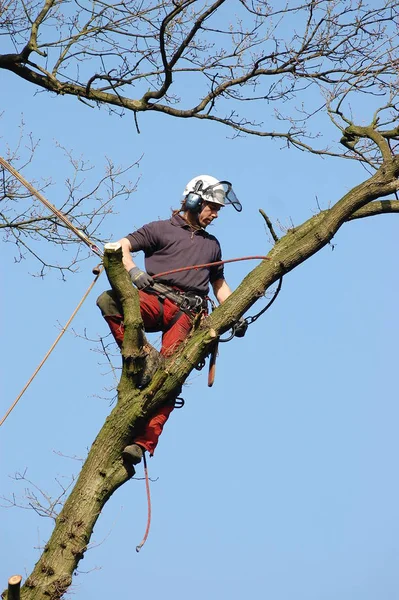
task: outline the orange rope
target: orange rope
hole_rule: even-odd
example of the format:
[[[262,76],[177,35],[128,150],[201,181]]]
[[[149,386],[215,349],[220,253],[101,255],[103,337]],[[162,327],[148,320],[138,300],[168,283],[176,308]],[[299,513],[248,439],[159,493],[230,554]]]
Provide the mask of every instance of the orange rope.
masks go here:
[[[271,260],[271,258],[267,256],[261,256],[255,255],[257,256],[251,256],[229,259],[213,262],[203,264],[199,264],[170,270],[152,275],[153,278],[157,278],[161,276],[167,275],[184,271],[202,268],[206,268],[210,266],[215,266],[233,262],[248,260]]]
[[[147,522],[146,530],[143,538],[139,545],[136,546],[136,552],[139,552],[145,543],[147,539],[149,533],[151,522],[151,500],[149,480],[148,473],[146,458],[145,451],[143,454],[144,470],[146,486],[147,502],[148,511]]]
[[[43,359],[38,366],[35,371],[18,396],[6,413],[0,421],[0,426],[1,426],[14,408],[33,380],[54,349],[65,332],[85,300],[90,292],[94,285],[97,281],[103,269],[102,267],[99,272],[96,276],[93,282],[92,282],[84,295],[74,311],[50,348]]]

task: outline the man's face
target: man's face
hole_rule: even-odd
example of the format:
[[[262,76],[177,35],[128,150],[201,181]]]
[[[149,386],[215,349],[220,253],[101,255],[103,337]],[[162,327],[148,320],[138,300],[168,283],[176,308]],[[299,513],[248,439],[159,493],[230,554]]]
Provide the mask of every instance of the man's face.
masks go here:
[[[212,221],[218,217],[219,210],[221,209],[221,205],[208,202],[204,202],[201,212],[199,213],[198,220],[200,226],[204,228],[208,226]]]

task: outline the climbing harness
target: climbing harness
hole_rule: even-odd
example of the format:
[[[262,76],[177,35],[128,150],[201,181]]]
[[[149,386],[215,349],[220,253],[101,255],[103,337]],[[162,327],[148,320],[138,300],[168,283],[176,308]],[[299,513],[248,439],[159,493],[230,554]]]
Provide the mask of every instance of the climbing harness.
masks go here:
[[[181,308],[175,316],[170,326],[172,326],[180,317],[183,312],[199,312],[207,308],[206,301],[210,301],[214,311],[215,304],[210,298],[198,296],[179,291],[174,289],[169,286],[155,282],[151,288],[146,289],[147,293],[154,293],[161,298],[164,297],[168,298]],[[257,259],[262,260],[270,260],[270,257],[257,255],[224,260],[174,269],[153,275],[153,279],[179,272],[195,269],[206,268],[210,266],[215,266],[232,262]],[[218,338],[211,350],[209,354],[208,387],[212,387],[215,379],[216,367],[216,360],[218,353],[219,342],[224,343],[230,341],[235,337],[238,323],[235,323],[231,330],[231,334],[226,338]],[[282,276],[272,298],[263,309],[256,314],[245,318],[244,321],[249,325],[253,323],[269,309],[276,299],[282,287]],[[196,370],[201,370],[205,365],[205,359],[195,366]]]
[[[197,313],[207,308],[207,297],[203,297],[197,294],[185,292],[161,283],[155,282],[151,287],[146,289],[147,294],[154,292],[161,298],[167,298],[170,300],[180,308],[182,312]]]
[[[190,316],[191,318],[203,311],[207,312],[207,303],[208,297],[203,297],[193,293],[185,292],[176,288],[160,283],[156,282],[151,286],[144,288],[147,294],[154,295],[158,298],[159,306],[158,327],[157,330],[167,331],[162,327],[163,323],[164,308],[163,304],[166,298],[168,299],[176,305],[179,309],[175,314],[168,324],[168,330],[177,322],[184,313]]]

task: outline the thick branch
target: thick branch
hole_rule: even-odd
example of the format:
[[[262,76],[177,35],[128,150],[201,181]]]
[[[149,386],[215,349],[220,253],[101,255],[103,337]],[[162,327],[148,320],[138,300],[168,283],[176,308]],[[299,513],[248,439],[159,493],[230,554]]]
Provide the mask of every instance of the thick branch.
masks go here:
[[[107,104],[134,111],[149,110],[142,101],[127,98],[120,95],[115,95],[83,86],[76,83],[63,83],[47,72],[43,75],[34,70],[25,64],[22,55],[10,54],[0,55],[0,67],[11,71],[18,75],[22,78],[43,88],[60,95],[71,95],[101,103]]]
[[[340,142],[350,149],[352,149],[355,141],[362,138],[371,139],[378,147],[384,161],[388,161],[392,158],[392,153],[388,142],[383,133],[378,131],[375,124],[365,127],[358,126],[352,124],[345,130],[344,135]],[[387,136],[391,138],[394,136]]]
[[[399,213],[399,200],[386,200],[384,201],[374,201],[360,209],[350,216],[347,221],[368,217],[384,214],[395,213]]]
[[[122,304],[123,308],[125,332],[122,350],[123,364],[126,371],[126,375],[139,375],[144,366],[145,355],[143,348],[146,343],[140,309],[138,292],[133,286],[127,273],[122,264],[122,249],[119,243],[112,244],[110,243],[105,245],[104,250],[104,265],[107,275],[112,287],[116,292]]]

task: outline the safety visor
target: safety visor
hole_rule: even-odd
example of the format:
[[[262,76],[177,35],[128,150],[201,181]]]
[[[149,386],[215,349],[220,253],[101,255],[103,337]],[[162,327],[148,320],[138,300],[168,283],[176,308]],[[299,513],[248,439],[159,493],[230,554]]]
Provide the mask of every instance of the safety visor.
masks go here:
[[[202,198],[207,202],[212,202],[219,205],[224,206],[230,204],[239,212],[243,211],[242,210],[242,206],[240,202],[234,192],[231,183],[227,181],[220,181],[200,191]]]

